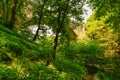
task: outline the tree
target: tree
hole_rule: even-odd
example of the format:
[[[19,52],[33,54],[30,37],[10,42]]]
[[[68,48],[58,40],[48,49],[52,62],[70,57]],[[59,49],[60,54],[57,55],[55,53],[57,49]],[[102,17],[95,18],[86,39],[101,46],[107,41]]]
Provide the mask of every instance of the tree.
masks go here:
[[[0,19],[1,17],[0,23],[4,25],[7,25],[9,20],[11,7],[8,7],[13,3],[11,1],[7,0],[1,0],[0,3],[0,10],[1,8],[0,15]]]
[[[89,0],[89,3],[91,6],[95,11],[96,18],[100,19],[100,17],[104,17],[103,18],[107,16],[106,20],[103,22],[108,23],[111,25],[109,26],[113,28],[115,33],[118,34],[118,41],[120,46],[120,40],[119,42],[120,38],[119,36],[120,32],[120,18],[119,20],[120,16],[119,13],[120,15],[120,0],[96,0],[98,1],[94,0]],[[117,52],[120,53],[120,51]]]
[[[0,19],[1,17],[0,23],[5,26],[6,26],[10,29],[12,29],[16,24],[16,23],[20,22],[18,20],[22,19],[22,16],[20,15],[24,15],[20,13],[22,13],[22,9],[26,3],[26,2],[30,2],[29,1],[23,0],[1,0],[0,3],[0,7],[1,5],[0,10],[1,8],[0,15]]]
[[[9,25],[8,26],[11,30],[14,26],[16,17],[16,11],[18,0],[13,0],[12,9],[11,19]],[[7,0],[7,2],[8,2],[8,1]]]
[[[67,0],[68,1],[64,0],[57,0],[59,1],[54,0],[44,1],[46,0],[41,1],[37,0],[39,1],[37,3],[33,2],[33,4],[37,4],[36,5],[32,7],[37,7],[36,11],[35,12],[34,17],[36,14],[38,21],[38,28],[35,35],[33,39],[33,41],[37,39],[38,34],[39,30],[44,30],[44,25],[46,25],[51,28],[52,28],[52,29],[55,34],[54,43],[53,54],[54,52],[53,56],[54,58],[56,54],[56,50],[58,45],[59,36],[61,33],[62,37],[65,33],[64,33],[67,27],[71,26],[69,25],[70,23],[71,18],[73,18],[79,23],[83,22],[82,21],[82,17],[81,16],[82,12],[82,8],[85,2],[83,1],[85,0],[80,1],[82,0],[73,0],[75,1]]]
[[[120,15],[119,17],[120,12],[120,8],[119,4],[120,6],[120,1],[118,0],[105,0],[107,1],[103,0],[96,0],[98,1],[94,0],[89,0],[90,4],[95,11],[96,9],[96,17],[106,16],[107,15],[108,16],[107,21],[113,23],[114,27],[117,25],[120,26],[119,21]]]
[[[93,13],[89,19],[87,21],[84,26],[85,26],[87,35],[91,40],[95,40],[99,42],[101,45],[102,46],[107,50],[107,54],[104,55],[111,55],[116,54],[117,50],[120,50],[118,49],[117,34],[114,34],[114,31],[112,27],[111,29],[111,26],[107,23],[105,23],[106,18],[101,18],[100,20],[96,20],[95,18],[95,14]]]
[[[43,15],[44,8],[46,4],[46,2],[48,1],[44,0],[40,2],[42,5],[38,4],[38,13],[37,13],[39,17],[38,24],[38,28],[35,35],[33,39],[33,41],[35,41],[38,35],[39,31],[41,28],[41,22]]]
[[[58,46],[58,42],[59,34],[63,32],[61,31],[64,31],[67,26],[69,26],[70,17],[71,18],[73,18],[77,21],[81,21],[81,17],[80,14],[82,14],[82,8],[84,4],[82,3],[85,3],[80,0],[58,0],[57,3],[57,25],[55,33],[54,43],[53,54],[53,59],[55,59],[57,47]]]

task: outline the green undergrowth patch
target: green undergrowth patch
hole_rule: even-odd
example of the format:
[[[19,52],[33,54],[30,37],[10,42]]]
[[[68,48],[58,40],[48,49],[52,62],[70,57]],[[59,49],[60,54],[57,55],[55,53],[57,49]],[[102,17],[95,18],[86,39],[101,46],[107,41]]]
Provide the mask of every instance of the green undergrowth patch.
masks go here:
[[[23,37],[22,37],[17,33],[8,29],[7,28],[0,25],[0,80],[52,80],[56,79],[59,80],[59,79],[63,80],[59,72],[59,71],[49,68],[45,66],[45,60],[48,56],[46,57],[47,50],[46,52],[45,50],[47,47],[48,46],[40,47],[44,45],[39,45]]]
[[[42,50],[41,46],[40,48],[39,45],[28,40],[25,39],[27,38],[21,37],[20,36],[18,33],[13,32],[5,27],[1,26],[0,27],[0,49],[1,47],[0,52],[3,53],[6,51],[2,51],[6,49],[8,50],[5,52],[15,53],[13,54],[17,55],[21,56],[19,55],[24,55],[24,57],[27,56],[28,57],[29,53],[30,55],[34,53],[36,55],[40,55],[40,54]]]

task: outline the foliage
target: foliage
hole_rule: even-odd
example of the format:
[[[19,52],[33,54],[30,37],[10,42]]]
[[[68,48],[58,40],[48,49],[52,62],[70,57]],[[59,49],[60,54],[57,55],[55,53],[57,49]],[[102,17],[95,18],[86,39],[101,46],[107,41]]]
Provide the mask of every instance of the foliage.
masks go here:
[[[77,35],[73,31],[74,28],[81,25],[82,21],[83,7],[84,3],[86,3],[86,0],[18,0],[1,0],[0,3],[0,61],[0,80],[85,80],[93,78],[93,80],[118,80],[120,77],[120,57],[119,53],[120,49],[119,45],[120,41],[119,32],[119,16],[120,11],[119,4],[119,0],[114,0],[116,1],[110,0],[107,1],[103,0],[87,0],[91,6],[95,11],[92,15],[87,21],[84,25],[86,29],[85,37],[80,39],[76,39]],[[49,36],[46,34],[47,30],[52,30],[53,35]],[[37,31],[33,30],[38,27]],[[41,30],[41,33],[38,31]],[[36,33],[34,37],[35,31]]]
[[[120,9],[119,4],[120,6],[120,1],[118,0],[114,1],[116,0],[106,0],[108,1],[101,0],[95,1],[97,0],[89,0],[91,5],[92,5],[92,7],[95,11],[96,9],[96,16],[99,17],[106,16],[107,15],[108,16],[107,20],[108,24],[110,22],[112,25],[113,23],[114,28],[118,29],[120,25],[119,24],[119,20],[118,20],[120,17],[119,15],[120,11],[119,12]]]
[[[8,68],[5,69],[1,68],[0,69],[0,78],[1,80],[5,80],[8,79],[6,80],[10,79],[8,80],[17,79],[18,76],[17,71],[16,69]]]
[[[110,78],[109,78],[104,74],[106,73],[98,72],[94,77],[94,79],[92,80],[110,80]]]
[[[58,56],[58,61],[56,58],[55,64],[53,61],[54,65],[52,69],[50,66],[50,68],[45,66],[46,62],[45,64],[46,59],[49,59],[50,56],[49,56],[52,51],[53,39],[52,37],[46,38],[41,38],[37,44],[29,41],[30,40],[26,40],[26,38],[21,37],[21,38],[13,34],[18,34],[2,26],[0,26],[2,30],[0,30],[1,35],[2,34],[0,38],[1,47],[0,48],[0,59],[1,63],[0,68],[1,66],[0,71],[1,71],[0,76],[2,76],[1,79],[19,79],[17,80],[26,79],[37,79],[41,80],[45,79],[52,80],[54,79],[59,80],[71,80],[75,79],[80,80],[84,79],[86,74],[85,69],[86,71],[85,67],[80,65],[74,61],[66,59],[63,62],[59,59],[63,57]],[[73,64],[75,65],[71,65],[71,63]],[[79,62],[80,64],[82,63],[80,62]],[[20,36],[19,33],[18,35]],[[8,32],[9,30],[9,34]],[[52,65],[51,63],[50,65]],[[60,63],[62,64],[59,64]]]
[[[119,4],[120,6],[120,1],[118,0],[106,0],[108,1],[100,0],[95,1],[97,0],[89,0],[89,4],[91,4],[91,7],[95,10],[95,14],[96,18],[100,19],[101,17],[106,19],[105,20],[104,22],[107,23],[109,23],[110,26],[109,27],[113,28],[114,32],[118,35],[118,38],[117,40],[120,44],[119,39],[120,25],[119,21],[120,23],[119,19],[120,17],[119,13],[120,15],[120,8]],[[118,53],[120,52],[119,50]]]
[[[76,59],[80,59],[81,57],[81,55],[87,55],[85,56],[89,55],[93,56],[97,55],[95,56],[99,55],[103,55],[102,54],[104,51],[105,50],[101,47],[100,47],[99,43],[98,43],[94,41],[90,41],[86,43],[83,43],[73,42],[68,46],[67,46],[60,48],[60,52],[63,52],[60,54],[62,54],[69,59],[73,59],[72,60]]]
[[[99,70],[100,68],[100,72],[99,72],[94,76],[94,80],[114,80],[118,79],[119,76],[120,78],[119,71],[117,73],[115,69],[116,69],[116,67],[120,66],[116,64],[117,60],[116,62],[117,59],[119,61],[117,57],[118,56],[119,58],[119,55],[115,56],[118,52],[119,50],[118,38],[118,34],[114,34],[117,32],[114,32],[114,29],[110,27],[112,26],[108,24],[110,23],[105,23],[105,21],[107,17],[106,15],[104,18],[102,18],[96,19],[94,12],[89,19],[88,18],[86,25],[85,23],[86,32],[90,39],[94,41],[95,39],[105,50],[105,51],[103,55],[104,56],[106,57],[99,56],[98,58],[91,59],[93,58],[89,58],[89,60],[87,60],[87,64],[88,63],[90,64],[91,62],[98,65],[95,66],[98,66]],[[111,74],[116,74],[114,75],[109,75]]]
[[[110,26],[109,24],[105,23],[105,19],[107,18],[101,18],[100,20],[96,20],[95,18],[95,14],[92,14],[90,18],[88,19],[86,24],[85,25],[86,29],[86,33],[91,40],[96,40],[101,43],[102,46],[107,50],[110,55],[116,53],[119,48],[118,47],[118,43],[117,38],[118,40],[118,35],[114,33],[114,31]]]
[[[66,59],[61,58],[63,59],[58,58],[58,60],[57,58],[54,65],[56,66],[57,70],[61,72],[65,72],[66,73],[65,80],[81,80],[85,78],[86,74],[86,68],[83,66],[74,61]],[[72,64],[72,65],[71,66],[71,64]]]

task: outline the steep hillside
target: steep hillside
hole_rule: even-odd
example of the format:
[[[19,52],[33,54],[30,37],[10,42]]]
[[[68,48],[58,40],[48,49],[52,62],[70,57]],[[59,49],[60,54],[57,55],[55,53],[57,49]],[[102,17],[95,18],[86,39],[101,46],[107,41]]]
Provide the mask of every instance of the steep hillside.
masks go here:
[[[23,79],[28,80],[28,79],[33,80],[33,79],[35,80],[42,79],[46,78],[51,79],[56,76],[53,75],[56,75],[57,77],[56,71],[52,70],[51,68],[47,68],[45,65],[45,59],[44,55],[46,54],[42,54],[43,52],[42,53],[42,48],[37,44],[32,42],[32,41],[25,39],[27,38],[22,37],[18,34],[17,33],[10,30],[5,27],[4,28],[1,24],[0,27],[0,80],[19,80]]]
[[[62,52],[62,50],[60,51],[61,55],[59,53],[57,56],[56,60],[51,62],[48,66],[46,66],[46,62],[50,57],[50,53],[53,48],[51,41],[46,41],[46,40],[41,43],[38,44],[31,41],[27,39],[22,35],[22,36],[14,31],[12,31],[5,27],[1,25],[0,26],[0,80],[71,80],[75,79],[80,80],[84,79],[86,74],[86,69],[83,65],[82,60],[79,65],[78,62],[75,61],[70,59],[64,58],[63,54],[64,54],[65,51]],[[68,53],[70,52],[65,52]]]

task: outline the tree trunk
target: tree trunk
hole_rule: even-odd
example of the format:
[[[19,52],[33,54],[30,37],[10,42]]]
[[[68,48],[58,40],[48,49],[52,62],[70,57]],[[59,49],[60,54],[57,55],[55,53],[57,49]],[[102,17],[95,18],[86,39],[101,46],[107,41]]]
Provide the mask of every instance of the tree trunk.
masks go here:
[[[59,34],[63,26],[65,18],[66,18],[69,5],[68,5],[70,0],[68,0],[68,2],[64,10],[63,16],[62,14],[60,4],[60,0],[58,2],[58,14],[57,21],[58,25],[56,31],[56,35],[54,39],[54,43],[53,54],[53,59],[55,59],[56,55],[57,45],[58,47],[58,42]],[[60,22],[61,17],[62,19]]]
[[[56,56],[56,52],[58,44],[59,33],[60,29],[58,28],[57,27],[56,34],[56,35],[54,39],[54,43],[53,54],[53,58],[54,60]]]
[[[15,23],[15,20],[16,16],[15,18],[16,14],[16,9],[18,0],[14,0],[13,2],[12,11],[11,19],[10,23],[8,27],[11,29],[13,28]]]
[[[9,22],[8,22],[9,10],[8,0],[6,2],[6,15],[5,26],[8,26]]]
[[[38,28],[33,39],[34,42],[37,38],[40,28],[40,24],[38,24]],[[39,21],[40,23],[40,20]]]
[[[58,39],[60,31],[61,25],[60,27],[61,21],[60,23],[61,13],[60,0],[58,0],[58,10],[57,23],[58,25],[56,30],[56,34],[54,40],[54,41],[53,54],[53,56],[52,54],[53,60],[54,60],[56,56],[56,52],[58,44]]]
[[[8,0],[7,0],[6,4],[7,2],[7,6],[6,15],[6,23],[8,20],[8,16],[9,12],[8,5],[9,7],[8,2]]]
[[[44,1],[44,2],[41,9],[39,17],[38,26],[36,33],[33,39],[34,42],[36,40],[39,33],[40,28],[41,26],[40,27],[41,23],[42,17],[45,4],[45,0]]]
[[[2,10],[2,22],[1,22],[4,26],[5,22],[5,4],[3,0],[2,7],[3,5]]]

